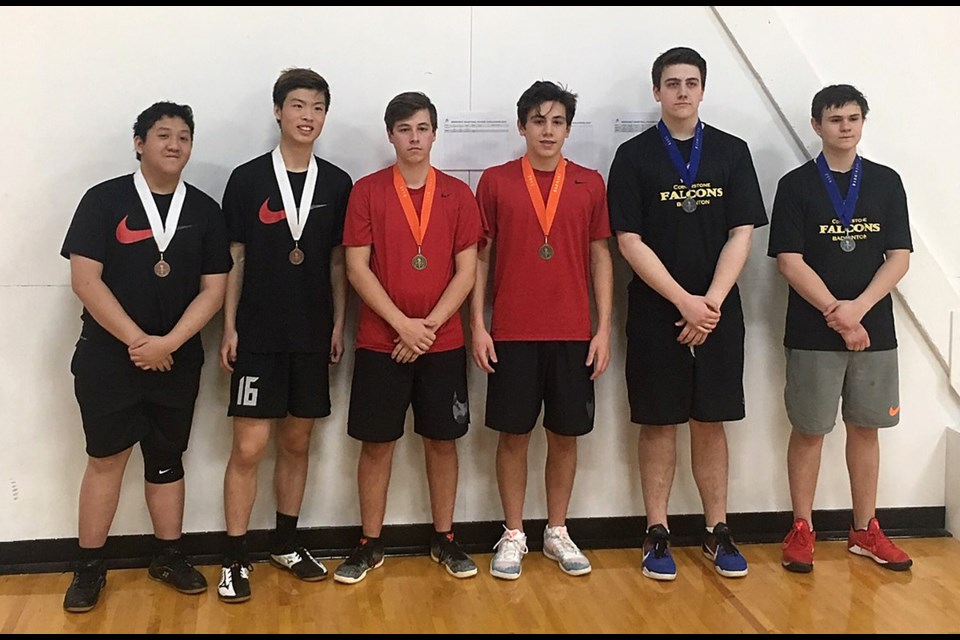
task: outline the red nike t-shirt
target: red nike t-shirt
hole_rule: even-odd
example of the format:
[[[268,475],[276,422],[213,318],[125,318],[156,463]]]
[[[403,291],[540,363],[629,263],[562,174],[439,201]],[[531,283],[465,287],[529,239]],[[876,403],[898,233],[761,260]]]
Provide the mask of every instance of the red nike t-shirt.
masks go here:
[[[551,260],[540,259],[539,250],[544,242],[544,235],[525,183],[520,158],[484,171],[476,191],[484,228],[484,235],[494,242],[493,309],[491,336],[497,341],[546,341],[589,340],[591,336],[590,299],[590,242],[611,236],[604,183],[598,172],[568,161],[557,212],[549,236],[549,243],[556,252]],[[545,203],[554,177],[554,172],[534,171]]]
[[[478,242],[482,233],[479,210],[470,188],[462,181],[437,170],[437,183],[430,220],[422,245],[422,254],[427,260],[427,267],[419,272],[411,265],[418,248],[395,190],[392,166],[362,178],[356,183],[349,199],[344,230],[343,244],[348,247],[371,246],[370,267],[393,302],[409,318],[424,318],[433,310],[454,275],[456,254]],[[390,325],[361,301],[356,347],[389,353],[395,348],[398,335]],[[438,331],[431,352],[449,351],[464,346],[464,335],[460,315],[456,312]],[[416,211],[421,212],[425,188],[409,190]]]

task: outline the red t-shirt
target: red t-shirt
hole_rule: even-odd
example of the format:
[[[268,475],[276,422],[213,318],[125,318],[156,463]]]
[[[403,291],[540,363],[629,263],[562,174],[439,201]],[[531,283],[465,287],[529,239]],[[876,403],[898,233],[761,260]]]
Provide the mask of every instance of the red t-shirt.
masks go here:
[[[418,248],[395,190],[392,166],[367,176],[356,182],[348,203],[343,242],[345,246],[371,246],[370,267],[393,302],[409,318],[424,318],[433,310],[454,275],[456,254],[478,242],[482,233],[479,210],[470,188],[461,180],[439,171],[430,222],[423,240],[422,253],[427,260],[427,267],[419,272],[411,265]],[[361,301],[356,347],[389,353],[393,351],[398,334],[387,322]],[[437,338],[429,352],[449,351],[465,345],[460,314],[454,314],[437,332]],[[425,188],[409,190],[416,212],[421,212]]]
[[[501,341],[534,341],[589,340],[591,336],[589,288],[590,276],[590,242],[611,236],[604,183],[599,173],[568,161],[557,212],[549,236],[549,243],[556,252],[551,260],[542,260],[538,253],[545,239],[525,183],[520,158],[485,170],[478,185],[477,195],[484,227],[484,235],[494,242],[494,253],[492,338]],[[534,171],[545,203],[554,177],[554,172]]]

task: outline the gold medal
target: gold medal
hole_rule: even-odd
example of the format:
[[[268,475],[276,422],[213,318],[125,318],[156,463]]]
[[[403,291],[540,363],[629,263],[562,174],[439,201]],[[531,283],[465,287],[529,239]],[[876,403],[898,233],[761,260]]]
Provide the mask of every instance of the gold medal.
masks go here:
[[[420,252],[412,259],[412,264],[413,268],[419,271],[424,270],[427,266],[427,259]]]
[[[546,260],[550,260],[554,255],[554,250],[550,244],[544,243],[539,250],[539,255],[541,259]]]
[[[305,257],[303,252],[297,245],[289,254],[289,260],[291,264],[295,265],[299,265],[303,263]]]
[[[164,278],[168,276],[171,272],[171,268],[169,264],[161,256],[160,260],[155,264],[154,268],[154,272],[157,277]]]

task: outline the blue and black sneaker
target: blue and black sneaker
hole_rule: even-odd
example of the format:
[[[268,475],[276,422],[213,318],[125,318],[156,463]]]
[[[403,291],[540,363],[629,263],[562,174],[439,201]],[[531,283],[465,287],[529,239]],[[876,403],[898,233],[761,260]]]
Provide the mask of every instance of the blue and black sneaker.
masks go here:
[[[665,526],[658,524],[648,529],[643,547],[643,575],[656,580],[671,581],[676,578],[677,570],[670,551],[670,535]]]
[[[712,534],[708,532],[702,547],[703,553],[708,559],[712,560],[717,571],[720,575],[729,578],[745,577],[748,572],[747,561],[741,553],[733,540],[732,533],[727,525],[721,522],[716,525]]]

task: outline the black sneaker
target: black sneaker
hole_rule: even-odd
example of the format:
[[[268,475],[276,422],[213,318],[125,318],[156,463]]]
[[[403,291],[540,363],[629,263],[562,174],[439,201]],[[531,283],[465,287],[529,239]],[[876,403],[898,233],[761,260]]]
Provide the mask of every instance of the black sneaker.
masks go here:
[[[175,549],[165,549],[161,555],[156,557],[151,563],[148,570],[148,574],[151,579],[168,584],[178,591],[185,594],[196,594],[203,593],[207,588],[207,582],[204,576],[194,568],[180,551]]]
[[[324,579],[328,573],[324,565],[316,559],[303,546],[296,546],[290,553],[280,554],[271,554],[270,559],[271,563],[279,568],[288,570],[301,580],[308,581],[319,581]]]
[[[361,538],[360,545],[353,549],[349,555],[337,568],[333,578],[338,582],[349,584],[353,584],[363,580],[368,571],[380,567],[384,560],[384,549],[382,543],[372,543],[366,538]]]
[[[477,574],[477,567],[473,560],[462,550],[454,539],[453,532],[444,534],[434,534],[431,539],[430,555],[433,560],[445,566],[448,573],[458,578],[467,578]]]
[[[228,565],[221,565],[221,579],[218,585],[218,596],[221,601],[228,603],[240,603],[245,602],[251,598],[251,592],[249,580],[249,574],[252,569],[249,565],[234,560]]]
[[[78,565],[71,583],[66,592],[63,603],[63,607],[66,611],[76,613],[88,612],[96,606],[101,590],[106,586],[106,569],[103,560],[95,560]]]

